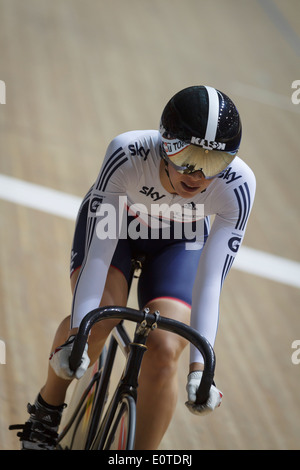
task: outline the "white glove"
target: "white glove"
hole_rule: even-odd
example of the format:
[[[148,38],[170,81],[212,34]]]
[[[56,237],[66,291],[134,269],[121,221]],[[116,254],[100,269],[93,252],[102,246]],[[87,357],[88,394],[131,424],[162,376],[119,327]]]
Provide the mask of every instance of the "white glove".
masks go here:
[[[188,393],[188,401],[185,403],[188,409],[194,414],[202,416],[211,412],[217,407],[219,407],[221,403],[223,395],[214,385],[211,386],[208,399],[206,403],[201,405],[195,404],[196,396],[196,392],[199,387],[203,373],[202,371],[194,371],[189,374],[186,389]]]
[[[57,376],[63,379],[68,380],[74,378],[80,379],[84,374],[89,366],[90,360],[87,353],[88,349],[88,345],[86,344],[85,348],[80,365],[75,372],[71,371],[69,364],[69,360],[73,346],[75,336],[70,336],[68,340],[61,346],[55,349],[55,350],[50,356],[49,360],[52,367]]]

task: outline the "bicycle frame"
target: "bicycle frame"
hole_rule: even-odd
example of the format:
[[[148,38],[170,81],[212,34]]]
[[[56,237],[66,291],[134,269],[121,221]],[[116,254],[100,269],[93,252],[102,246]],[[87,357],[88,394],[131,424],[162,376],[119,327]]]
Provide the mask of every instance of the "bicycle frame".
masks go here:
[[[68,423],[60,435],[58,440],[59,448],[70,448],[66,442],[66,435],[70,432],[72,442],[76,433],[80,434],[84,413],[84,407],[90,392],[94,387],[93,403],[88,426],[82,430],[81,449],[98,449],[103,445],[102,436],[111,423],[117,406],[122,396],[129,395],[136,401],[137,380],[143,356],[146,349],[146,342],[149,332],[155,327],[176,333],[185,338],[199,349],[204,359],[204,370],[200,386],[197,395],[197,404],[206,402],[213,379],[215,366],[215,357],[213,349],[207,340],[195,330],[180,322],[159,316],[158,311],[151,315],[148,310],[140,311],[122,307],[105,307],[93,310],[81,322],[70,359],[70,368],[75,371],[80,362],[90,329],[97,322],[109,318],[115,318],[132,321],[137,323],[133,341],[131,341],[123,325],[122,321],[113,331],[104,362],[102,353],[96,372],[90,372],[81,387],[84,391],[78,404]],[[127,358],[123,374],[103,418],[103,415],[111,373],[118,345]],[[76,429],[71,433],[72,426]]]
[[[92,449],[102,449],[105,443],[107,431],[110,427],[118,405],[124,396],[130,396],[133,400],[135,405],[137,398],[138,377],[143,357],[147,349],[146,342],[150,330],[156,328],[157,326],[156,322],[149,327],[144,319],[141,323],[136,326],[134,337],[132,343],[126,335],[126,332],[122,325],[118,326],[115,330],[111,344],[114,346],[114,341],[117,341],[126,357],[126,364],[122,375],[103,420],[98,430],[92,445]],[[145,316],[149,311],[144,311]]]

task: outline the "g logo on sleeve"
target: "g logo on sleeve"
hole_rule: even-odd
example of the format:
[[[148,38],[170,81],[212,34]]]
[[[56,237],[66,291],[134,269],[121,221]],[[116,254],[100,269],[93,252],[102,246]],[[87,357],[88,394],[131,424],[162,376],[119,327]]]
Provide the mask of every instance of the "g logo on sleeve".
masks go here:
[[[103,200],[103,198],[98,196],[96,196],[91,200],[90,207],[90,212],[92,213],[96,213],[99,207]]]
[[[236,236],[231,238],[230,238],[228,242],[228,245],[231,251],[236,253],[238,250],[240,245],[241,239],[241,237]]]

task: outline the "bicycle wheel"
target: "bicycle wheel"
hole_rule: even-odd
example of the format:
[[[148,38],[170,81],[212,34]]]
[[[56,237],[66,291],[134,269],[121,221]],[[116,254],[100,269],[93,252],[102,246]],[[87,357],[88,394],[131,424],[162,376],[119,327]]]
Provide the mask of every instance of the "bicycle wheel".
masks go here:
[[[81,379],[77,381],[72,395],[69,402],[67,411],[63,417],[62,428],[58,438],[58,449],[65,450],[81,450],[85,449],[86,442],[90,432],[91,421],[92,417],[91,415],[97,390],[99,385],[106,353],[106,349],[105,348],[99,358],[94,365],[87,370]]]
[[[108,428],[104,431],[105,435],[102,436],[102,442],[104,442],[101,448],[105,450],[132,450],[134,447],[135,436],[136,420],[136,407],[135,400],[130,395],[125,395],[119,402],[116,408],[114,415]]]

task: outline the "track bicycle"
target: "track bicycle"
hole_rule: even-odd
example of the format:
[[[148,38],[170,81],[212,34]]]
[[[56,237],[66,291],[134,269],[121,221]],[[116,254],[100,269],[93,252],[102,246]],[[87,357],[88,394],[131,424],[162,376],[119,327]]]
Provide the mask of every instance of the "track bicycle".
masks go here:
[[[74,372],[79,365],[90,330],[95,323],[107,319],[120,319],[120,323],[112,331],[108,347],[104,349],[95,365],[89,368],[82,378],[77,383],[69,404],[67,419],[63,429],[59,435],[57,448],[61,450],[134,450],[136,419],[136,406],[138,382],[138,378],[143,356],[147,349],[146,344],[147,338],[153,329],[158,328],[172,332],[181,336],[196,346],[202,354],[204,359],[204,369],[202,379],[198,390],[196,403],[206,403],[213,381],[215,366],[215,356],[213,348],[208,341],[195,330],[183,323],[164,317],[160,316],[159,312],[150,313],[148,309],[140,311],[132,308],[114,306],[97,308],[85,316],[80,325],[70,358],[70,367]],[[126,357],[125,368],[109,402],[108,398],[109,385],[118,347]],[[137,323],[132,340],[129,336],[124,325],[124,320]]]

